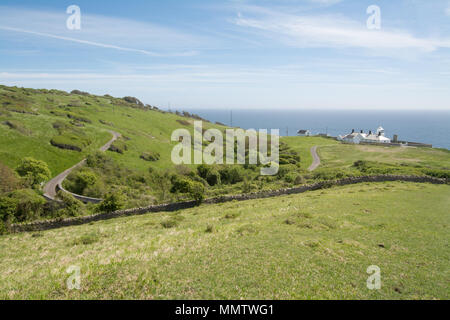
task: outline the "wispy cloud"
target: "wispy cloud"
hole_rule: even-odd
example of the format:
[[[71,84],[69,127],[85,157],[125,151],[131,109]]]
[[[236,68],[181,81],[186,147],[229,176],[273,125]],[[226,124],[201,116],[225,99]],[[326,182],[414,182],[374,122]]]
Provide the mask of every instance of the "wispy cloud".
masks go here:
[[[245,7],[234,21],[236,25],[260,32],[264,36],[281,41],[289,46],[300,47],[331,47],[335,48],[344,47],[360,48],[377,50],[390,49],[415,49],[426,52],[430,52],[440,48],[450,48],[450,39],[419,38],[405,31],[400,30],[384,29],[375,31],[366,29],[365,21],[355,21],[337,14],[329,15],[293,15],[257,7]]]
[[[9,31],[29,34],[44,37],[56,39],[78,43],[93,46],[104,48],[120,50],[121,51],[134,52],[156,57],[165,56],[191,56],[197,54],[197,52],[193,51],[178,53],[163,54],[149,51],[140,49],[136,49],[107,44],[68,37],[39,32],[37,32],[15,28],[0,26],[0,30],[4,30]]]
[[[195,48],[200,47],[204,40],[182,32],[153,24],[118,18],[86,14],[82,13],[82,29],[78,31],[68,30],[65,26],[65,20],[68,16],[64,12],[58,13],[50,11],[22,10],[10,7],[0,7],[0,30],[31,35],[59,40],[103,48],[137,53],[155,57],[169,56],[191,56],[199,53]]]

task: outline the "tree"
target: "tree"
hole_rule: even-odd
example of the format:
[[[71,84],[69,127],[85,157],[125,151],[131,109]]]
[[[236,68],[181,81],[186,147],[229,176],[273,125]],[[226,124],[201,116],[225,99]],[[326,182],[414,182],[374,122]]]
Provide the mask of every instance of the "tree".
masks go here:
[[[33,186],[37,185],[41,183],[50,179],[51,173],[49,169],[47,164],[43,161],[34,159],[35,158],[27,157],[22,160],[20,165],[16,169],[16,170],[20,176],[25,177],[30,183]]]

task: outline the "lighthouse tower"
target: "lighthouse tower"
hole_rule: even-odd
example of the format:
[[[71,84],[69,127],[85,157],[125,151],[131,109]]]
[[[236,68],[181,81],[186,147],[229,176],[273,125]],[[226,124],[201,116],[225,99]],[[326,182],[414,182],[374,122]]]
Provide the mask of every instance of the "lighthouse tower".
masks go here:
[[[385,136],[385,132],[384,128],[380,126],[377,130],[377,136],[383,136],[383,137]]]

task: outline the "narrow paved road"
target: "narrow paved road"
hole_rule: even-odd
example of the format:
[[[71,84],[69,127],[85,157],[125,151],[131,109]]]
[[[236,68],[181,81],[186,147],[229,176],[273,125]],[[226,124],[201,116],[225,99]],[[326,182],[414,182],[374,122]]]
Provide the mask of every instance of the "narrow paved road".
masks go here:
[[[318,146],[315,146],[311,148],[311,153],[313,158],[313,162],[309,168],[308,167],[308,171],[314,171],[320,164],[320,159],[317,153],[317,150]]]
[[[44,197],[50,200],[55,200],[57,192],[57,187],[62,184],[66,177],[75,169],[83,165],[87,161],[84,158],[81,162],[66,170],[48,182],[44,187]],[[113,131],[109,131],[114,137],[106,144],[100,148],[100,151],[104,152],[109,149],[112,143],[119,138],[121,134]]]

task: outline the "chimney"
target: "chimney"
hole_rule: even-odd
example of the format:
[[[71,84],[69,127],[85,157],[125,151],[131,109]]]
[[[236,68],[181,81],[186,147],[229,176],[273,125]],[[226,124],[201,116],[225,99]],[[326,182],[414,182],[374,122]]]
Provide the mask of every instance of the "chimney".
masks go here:
[[[372,133],[371,129],[369,132],[369,135],[373,134]]]
[[[355,129],[352,129],[352,133],[356,132],[355,131]]]
[[[360,130],[361,135],[363,132],[363,130]]]

